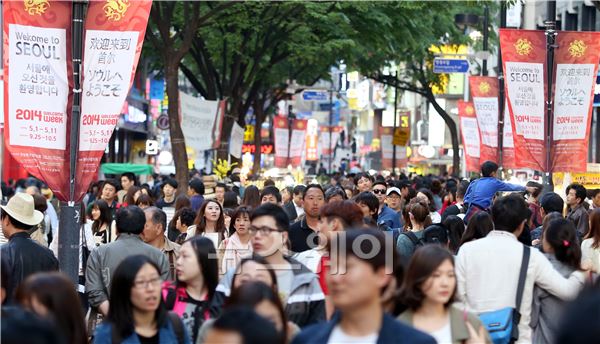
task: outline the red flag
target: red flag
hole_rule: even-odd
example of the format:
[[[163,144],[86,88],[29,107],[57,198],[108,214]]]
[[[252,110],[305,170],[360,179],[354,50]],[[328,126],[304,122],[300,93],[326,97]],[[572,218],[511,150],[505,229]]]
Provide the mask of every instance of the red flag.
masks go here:
[[[71,2],[50,0],[37,2],[21,1],[3,1],[4,69],[4,91],[5,141],[6,147],[16,161],[29,173],[45,182],[59,199],[65,201],[68,197],[68,156],[68,134],[70,90],[73,86],[71,64]]]
[[[592,115],[593,96],[598,65],[600,58],[600,32],[569,32],[559,31],[556,41],[554,76],[554,110],[552,128],[553,141],[551,148],[552,157],[551,164],[553,172],[585,172],[587,168],[587,157]]]
[[[500,29],[500,40],[505,82],[506,95],[512,128],[516,160],[514,164],[518,167],[530,168],[541,171],[546,171],[545,129],[546,115],[545,107],[546,93],[546,40],[544,31]]]
[[[151,0],[141,0],[128,2],[106,1],[90,1],[85,22],[82,93],[82,108],[80,128],[75,200],[81,199],[85,193],[89,184],[95,177],[102,156],[121,114],[121,110],[133,81],[142,46],[152,2]]]
[[[460,129],[463,142],[463,147],[465,155],[466,166],[466,170],[472,172],[478,172],[480,169],[480,159],[481,145],[480,132],[474,106],[472,102],[467,102],[460,100],[458,102],[458,108]]]
[[[480,161],[491,161],[498,162],[498,156],[497,152],[498,146],[498,117],[499,109],[498,98],[499,94],[498,79],[494,77],[469,76],[469,83],[478,124],[481,140]]]

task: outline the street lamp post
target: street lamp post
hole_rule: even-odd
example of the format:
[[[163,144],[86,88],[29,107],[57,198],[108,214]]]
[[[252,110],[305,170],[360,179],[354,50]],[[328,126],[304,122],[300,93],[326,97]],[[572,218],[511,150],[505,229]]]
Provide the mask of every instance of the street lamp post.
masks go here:
[[[499,91],[498,124],[498,133],[497,144],[498,148],[497,153],[498,164],[502,169],[503,157],[502,153],[503,145],[504,114],[505,103],[505,99],[504,80],[503,72],[502,57],[500,47],[498,47],[498,75]],[[506,28],[506,10],[507,10],[505,2],[500,2],[500,28]]]
[[[553,90],[554,55],[555,43],[557,32],[555,27],[556,23],[556,1],[551,0],[547,2],[547,19],[544,23],[546,27],[545,33],[546,37],[547,75],[548,80],[546,108],[546,119],[547,123],[546,128],[547,129],[546,136],[546,184],[550,189],[553,185],[551,168],[552,166],[551,158],[552,159],[551,151],[552,141],[553,119]]]
[[[333,123],[333,84],[332,82],[332,87],[329,91],[329,100],[330,100],[329,104],[330,108],[329,117],[329,149],[330,153],[329,157],[328,172],[332,174],[332,164],[334,153],[333,149],[335,149],[335,146],[331,146],[333,145],[332,139]]]
[[[484,7],[483,29],[483,51],[486,52],[488,51],[488,42],[489,32],[488,28],[489,24],[489,8],[487,4],[485,4]],[[487,57],[485,57],[482,62],[482,76],[486,76],[488,75],[487,66]]]
[[[399,72],[395,71],[394,76],[394,104],[393,125],[393,134],[394,136],[397,128],[397,115],[398,89],[397,85],[398,73]],[[396,145],[394,144],[392,139],[392,148],[393,152],[392,163],[392,175],[395,175],[396,165]]]

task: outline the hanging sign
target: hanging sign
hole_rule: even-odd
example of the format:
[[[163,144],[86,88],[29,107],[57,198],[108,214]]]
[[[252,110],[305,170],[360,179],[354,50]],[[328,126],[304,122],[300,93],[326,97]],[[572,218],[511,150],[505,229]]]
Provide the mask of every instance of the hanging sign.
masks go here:
[[[480,161],[491,161],[498,162],[497,154],[498,140],[498,95],[499,97],[498,80],[496,77],[492,77],[470,76],[469,81],[470,87],[473,99],[473,103],[478,124],[481,140]]]
[[[459,99],[458,104],[459,122],[464,152],[465,152],[466,170],[470,172],[478,172],[480,169],[480,161],[481,143],[479,126],[475,112],[474,104],[471,102],[466,102]]]
[[[275,116],[273,122],[274,137],[275,153],[275,166],[278,167],[283,168],[287,166],[289,143],[289,137],[288,118],[281,116]]]

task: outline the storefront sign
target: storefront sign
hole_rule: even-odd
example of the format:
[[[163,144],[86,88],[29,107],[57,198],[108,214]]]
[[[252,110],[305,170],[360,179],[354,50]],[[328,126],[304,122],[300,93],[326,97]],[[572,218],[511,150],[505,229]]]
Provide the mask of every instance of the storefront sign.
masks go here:
[[[267,154],[265,155],[273,154],[274,150],[274,145],[272,144],[261,144],[261,154]],[[254,154],[256,150],[256,146],[253,144],[243,144],[242,147],[242,154],[248,153],[253,154]]]

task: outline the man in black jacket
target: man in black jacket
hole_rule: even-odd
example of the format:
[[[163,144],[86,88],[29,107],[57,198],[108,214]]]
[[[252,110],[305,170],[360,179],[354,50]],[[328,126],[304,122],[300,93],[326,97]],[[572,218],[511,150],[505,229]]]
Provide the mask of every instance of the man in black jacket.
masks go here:
[[[0,248],[0,258],[5,261],[9,269],[10,281],[7,292],[8,298],[10,299],[21,282],[31,274],[42,271],[53,271],[58,270],[58,262],[51,250],[38,244],[31,239],[28,231],[34,226],[43,221],[44,216],[41,212],[34,209],[34,200],[32,196],[24,193],[19,193],[10,199],[6,206],[1,206],[0,217],[4,236],[9,239],[9,242]]]

